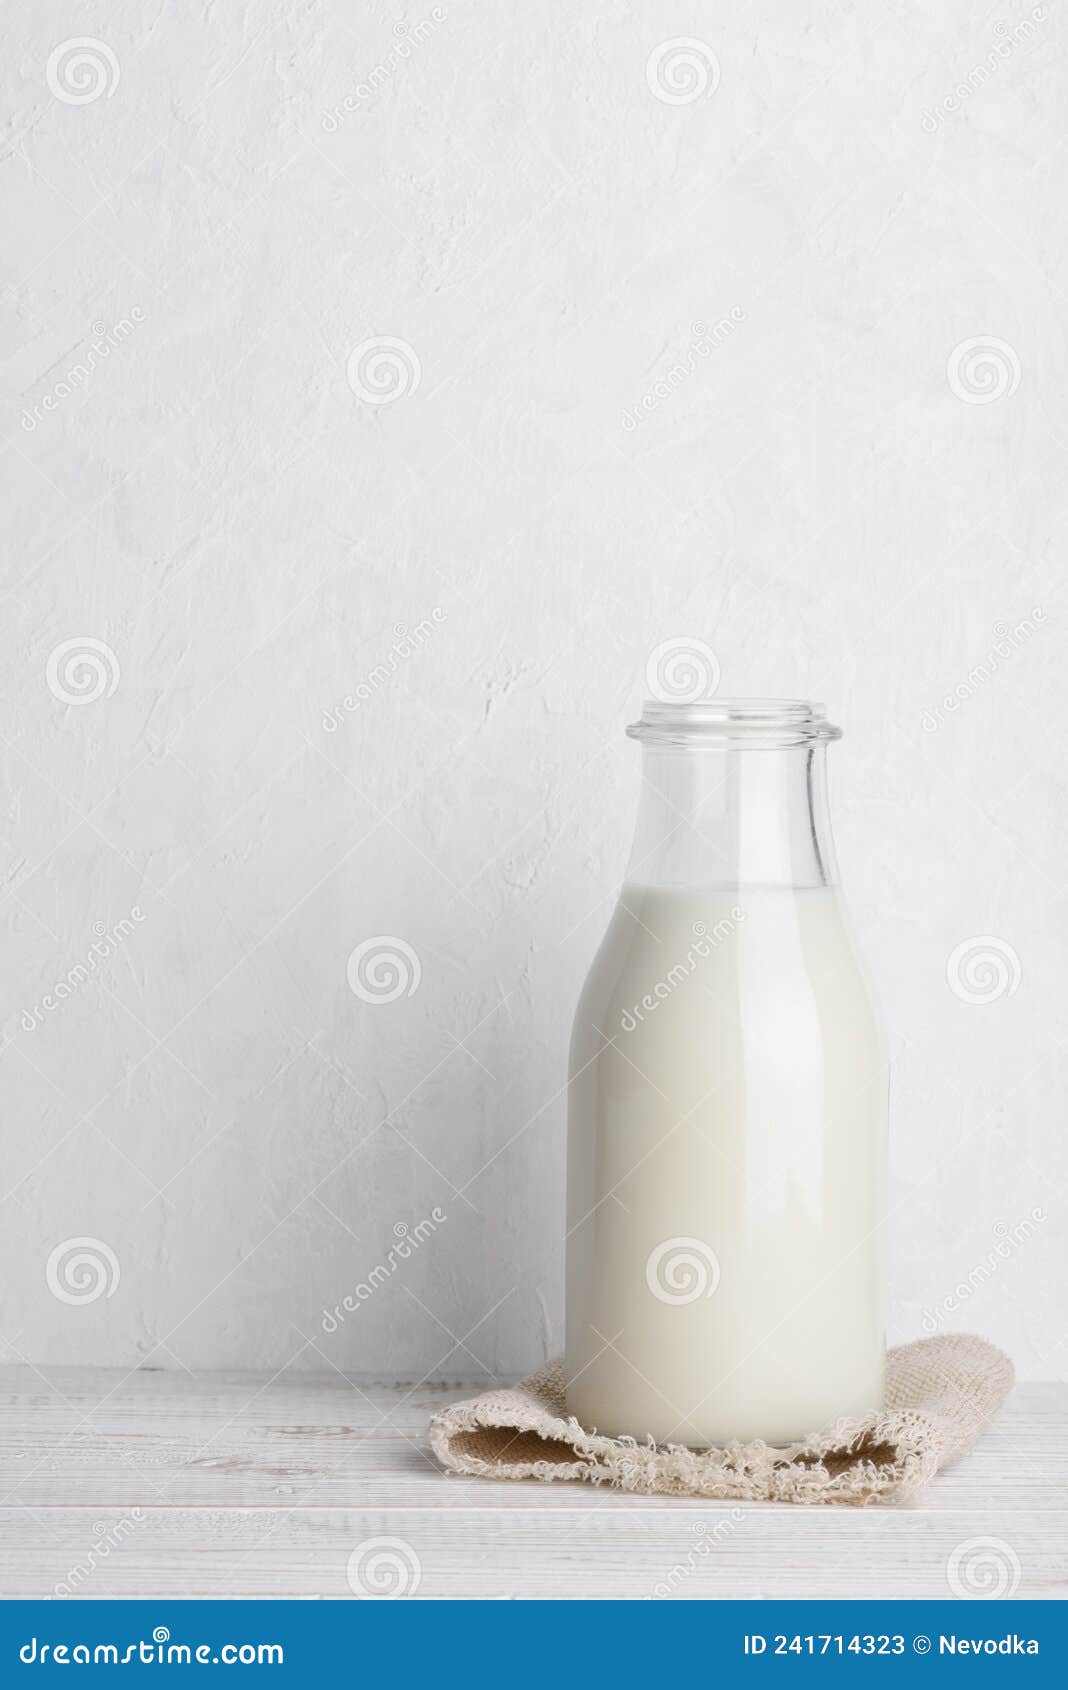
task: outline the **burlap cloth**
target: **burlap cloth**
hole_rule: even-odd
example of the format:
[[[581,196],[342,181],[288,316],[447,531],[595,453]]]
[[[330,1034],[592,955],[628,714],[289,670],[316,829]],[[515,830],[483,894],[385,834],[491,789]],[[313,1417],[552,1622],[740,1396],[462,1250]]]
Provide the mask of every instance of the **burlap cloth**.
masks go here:
[[[720,1499],[818,1504],[858,1504],[901,1499],[927,1483],[937,1471],[969,1448],[1006,1398],[1014,1381],[1012,1364],[1002,1352],[977,1336],[952,1334],[920,1340],[889,1351],[886,1403],[882,1413],[858,1420],[843,1419],[787,1448],[773,1448],[760,1441],[697,1452],[681,1446],[658,1447],[586,1432],[574,1418],[566,1418],[562,1363],[552,1362],[518,1386],[498,1388],[441,1410],[430,1423],[430,1443],[441,1464],[455,1472],[501,1479],[582,1480],[634,1493],[689,1495]]]

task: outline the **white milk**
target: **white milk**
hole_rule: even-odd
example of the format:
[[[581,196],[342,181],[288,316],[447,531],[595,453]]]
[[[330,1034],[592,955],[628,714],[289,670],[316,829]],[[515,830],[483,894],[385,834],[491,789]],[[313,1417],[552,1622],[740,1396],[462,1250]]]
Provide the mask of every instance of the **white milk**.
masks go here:
[[[756,1438],[786,1444],[840,1417],[865,1414],[882,1403],[884,1356],[879,1224],[886,1103],[886,1068],[878,1019],[850,942],[839,898],[833,889],[670,890],[628,883],[593,966],[577,1010],[572,1044],[569,1131],[567,1407],[588,1429],[697,1446]]]

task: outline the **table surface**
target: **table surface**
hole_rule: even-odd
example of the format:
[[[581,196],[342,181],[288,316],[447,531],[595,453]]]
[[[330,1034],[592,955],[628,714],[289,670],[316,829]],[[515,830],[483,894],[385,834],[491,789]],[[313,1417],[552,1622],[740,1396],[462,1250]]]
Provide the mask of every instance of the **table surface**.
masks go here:
[[[276,1376],[62,1370],[0,1368],[0,1597],[343,1598],[395,1589],[420,1598],[678,1598],[949,1597],[948,1559],[960,1546],[980,1588],[984,1573],[1022,1597],[1068,1596],[1066,1509],[1068,1498],[1067,1386],[1020,1384],[978,1446],[909,1503],[860,1509],[708,1504],[686,1498],[635,1498],[581,1484],[494,1482],[443,1474],[427,1450],[426,1427],[432,1411],[472,1389],[381,1387],[294,1373]]]

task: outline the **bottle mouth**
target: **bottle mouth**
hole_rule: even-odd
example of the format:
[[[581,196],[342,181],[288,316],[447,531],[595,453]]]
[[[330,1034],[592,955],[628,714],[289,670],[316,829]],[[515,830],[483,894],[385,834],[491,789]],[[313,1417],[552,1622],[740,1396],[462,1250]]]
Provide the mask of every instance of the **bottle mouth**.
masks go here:
[[[626,734],[642,742],[685,747],[698,742],[720,746],[777,746],[811,744],[831,741],[841,737],[841,730],[826,719],[824,704],[805,700],[719,697],[694,701],[645,699],[640,721],[627,726]]]

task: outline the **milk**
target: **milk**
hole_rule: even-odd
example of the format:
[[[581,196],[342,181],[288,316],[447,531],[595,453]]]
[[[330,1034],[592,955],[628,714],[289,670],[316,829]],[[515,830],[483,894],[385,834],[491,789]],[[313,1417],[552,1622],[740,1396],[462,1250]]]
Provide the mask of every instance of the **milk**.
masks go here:
[[[881,1304],[880,1215],[887,1073],[879,1023],[833,887],[680,888],[626,884],[575,1014],[570,1064],[567,1409],[588,1429],[698,1447],[756,1438],[788,1444],[842,1416],[862,1416],[882,1403],[885,1344]]]

